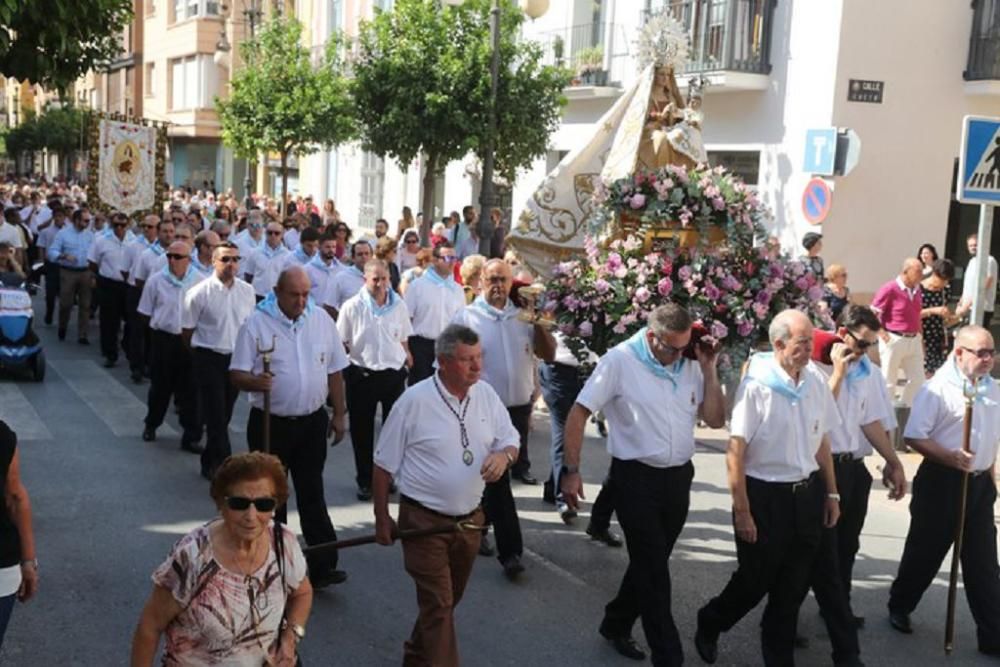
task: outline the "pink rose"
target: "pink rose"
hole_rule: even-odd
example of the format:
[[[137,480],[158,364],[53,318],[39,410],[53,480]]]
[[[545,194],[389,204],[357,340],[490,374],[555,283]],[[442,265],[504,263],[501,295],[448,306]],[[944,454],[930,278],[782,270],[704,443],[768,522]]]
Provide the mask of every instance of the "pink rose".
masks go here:
[[[745,338],[750,335],[753,330],[754,326],[749,320],[743,320],[738,324],[737,331],[740,336]]]
[[[631,197],[630,201],[630,205],[632,209],[641,209],[645,207],[646,203],[646,196],[640,193],[638,193]]]
[[[635,290],[634,299],[639,303],[644,303],[651,297],[651,293],[645,286],[641,286]]]
[[[585,338],[591,336],[593,332],[593,324],[589,321],[585,321],[579,325],[578,332],[580,336]]]
[[[665,277],[658,281],[657,287],[657,291],[661,296],[666,297],[670,295],[672,291],[673,287],[672,281],[669,277]]]
[[[721,322],[716,321],[712,323],[710,328],[710,332],[713,337],[720,340],[728,336],[729,332],[727,327]]]

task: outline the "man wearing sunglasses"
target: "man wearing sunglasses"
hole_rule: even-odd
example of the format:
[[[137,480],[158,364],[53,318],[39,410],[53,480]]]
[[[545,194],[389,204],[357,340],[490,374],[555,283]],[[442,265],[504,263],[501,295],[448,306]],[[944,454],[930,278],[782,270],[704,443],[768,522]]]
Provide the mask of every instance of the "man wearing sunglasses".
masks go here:
[[[1000,387],[991,376],[995,361],[994,339],[988,330],[978,326],[966,326],[957,333],[953,353],[918,393],[904,432],[906,444],[925,457],[914,478],[910,509],[910,525],[896,578],[891,587],[888,605],[891,625],[905,635],[913,632],[910,615],[936,577],[945,556],[953,546],[964,475],[968,475],[965,503],[964,541],[961,555],[962,575],[965,593],[975,623],[979,651],[990,656],[1000,656],[1000,585],[994,507],[996,501],[995,462],[1000,434]],[[973,399],[970,452],[962,451],[966,396]]]
[[[249,392],[251,409],[247,425],[247,442],[252,451],[264,450],[264,391],[270,394],[271,452],[279,457],[291,474],[304,538],[309,545],[336,541],[337,536],[328,512],[324,493],[323,470],[327,455],[327,439],[331,436],[335,445],[344,437],[346,412],[342,372],[348,365],[345,349],[333,320],[313,304],[309,295],[310,281],[303,267],[293,266],[281,272],[273,292],[256,307],[239,331],[230,364],[230,379],[237,388]],[[347,575],[337,568],[337,552],[307,556],[310,580],[315,589],[343,582]],[[262,344],[272,347],[270,372],[265,374],[258,348]],[[281,507],[274,518],[285,523],[287,508]],[[333,417],[329,417],[326,406],[329,397],[333,406]]]
[[[336,250],[337,246],[336,239],[332,233],[324,232],[319,239],[318,250],[309,262],[305,265],[306,271],[310,278],[311,284],[311,295],[316,303],[321,303],[333,279],[344,267],[336,258]]]
[[[613,459],[609,476],[615,490],[615,507],[628,542],[630,559],[616,598],[607,604],[599,631],[621,655],[638,660],[647,657],[632,637],[633,624],[640,616],[654,665],[679,665],[683,660],[683,650],[671,610],[669,560],[672,548],[686,521],[694,469],[691,461],[695,451],[694,429],[699,416],[712,428],[725,426],[725,403],[716,368],[718,350],[697,346],[697,362],[684,358],[683,352],[691,340],[692,319],[686,310],[672,303],[653,309],[644,328],[605,355],[577,397],[567,419],[560,483],[565,503],[576,511],[583,496],[579,467],[585,425],[593,412],[603,410],[609,426],[608,447]]]
[[[126,282],[126,320],[129,331],[128,344],[126,350],[132,381],[141,384],[146,363],[145,356],[148,334],[137,311],[142,289],[135,283],[135,275],[139,260],[143,252],[157,243],[160,218],[153,213],[144,217],[140,225],[140,232],[126,248],[124,267]]]
[[[245,280],[252,284],[258,302],[264,299],[272,290],[276,283],[278,276],[288,260],[290,253],[281,240],[285,231],[279,223],[273,222],[267,225],[265,233],[265,242],[246,260],[243,268]]]
[[[466,305],[464,291],[454,278],[455,251],[448,241],[436,245],[432,251],[432,263],[418,279],[412,281],[406,288],[404,299],[411,315],[413,334],[408,341],[413,361],[408,380],[410,387],[433,374],[435,355],[435,341],[451,320]]]
[[[813,360],[827,379],[827,384],[835,398],[841,422],[829,432],[836,484],[840,494],[840,519],[834,528],[824,528],[817,558],[813,564],[810,584],[828,630],[835,664],[848,664],[859,659],[858,629],[864,625],[864,618],[853,613],[850,601],[853,569],[867,512],[872,478],[864,461],[875,449],[884,458],[883,480],[891,499],[899,501],[905,496],[907,483],[904,470],[887,434],[895,425],[895,419],[883,377],[867,356],[868,350],[877,345],[881,324],[872,310],[864,306],[849,304],[841,313],[837,334],[841,341],[832,344],[829,364],[817,359],[815,344]]]
[[[126,214],[116,212],[111,215],[110,234],[102,234],[97,236],[89,251],[88,260],[91,270],[97,275],[96,295],[99,306],[100,341],[102,355],[105,359],[104,366],[110,368],[116,365],[118,357],[119,336],[123,323],[127,326],[124,345],[127,350],[128,330],[126,316],[126,292],[127,288],[125,264],[128,245],[135,239],[129,228],[129,222]]]
[[[217,233],[209,230],[198,232],[194,240],[194,246],[195,250],[192,254],[191,259],[191,264],[197,274],[198,280],[206,278],[212,274],[214,270],[212,263],[212,257],[215,249],[222,241]]]
[[[200,273],[191,266],[191,246],[183,241],[175,241],[169,246],[165,255],[168,263],[166,267],[150,276],[143,289],[138,311],[151,331],[150,372],[150,387],[147,399],[148,410],[144,423],[143,440],[149,442],[156,440],[156,431],[162,424],[172,397],[178,406],[180,423],[183,430],[180,446],[182,450],[200,454],[201,425],[197,413],[197,396],[191,374],[191,355],[182,340],[182,311],[184,298],[189,290],[201,280]]]
[[[231,239],[239,247],[241,256],[248,257],[258,250],[264,242],[264,217],[262,212],[258,209],[252,209],[247,215],[246,227]]]
[[[819,550],[823,527],[834,527],[840,515],[838,490],[830,449],[829,432],[841,422],[837,405],[822,373],[810,363],[813,346],[813,327],[803,311],[784,310],[775,317],[768,330],[774,352],[753,355],[736,395],[731,421],[727,463],[738,564],[737,569],[721,593],[699,610],[694,644],[701,658],[710,665],[718,660],[717,638],[746,616],[766,596],[767,602],[761,623],[761,645],[765,665],[793,665],[797,612],[808,588],[812,566]]]
[[[322,299],[322,304],[329,314],[336,320],[339,312],[345,302],[359,293],[365,286],[364,267],[373,257],[373,249],[367,240],[358,240],[351,245],[351,265],[336,274],[329,283],[329,287]]]
[[[238,391],[229,381],[228,370],[238,330],[253,310],[255,302],[253,288],[238,277],[240,260],[239,248],[231,242],[222,242],[215,250],[213,256],[213,274],[187,291],[182,311],[182,337],[191,349],[194,380],[198,392],[199,418],[206,431],[206,444],[201,456],[201,475],[210,480],[216,469],[231,452],[228,429]]]

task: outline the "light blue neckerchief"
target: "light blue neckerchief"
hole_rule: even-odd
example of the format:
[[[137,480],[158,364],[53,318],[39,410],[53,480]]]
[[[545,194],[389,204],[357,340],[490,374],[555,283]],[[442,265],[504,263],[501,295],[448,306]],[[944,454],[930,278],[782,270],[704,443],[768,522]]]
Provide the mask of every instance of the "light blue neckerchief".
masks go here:
[[[152,250],[154,254],[158,256],[163,255],[166,251],[161,245],[158,240],[152,244],[148,246],[148,249]]]
[[[306,308],[300,316],[294,321],[289,319],[280,309],[277,301],[276,294],[272,291],[261,302],[257,304],[256,309],[266,314],[274,319],[293,332],[296,332],[303,327],[315,308],[314,302],[311,296],[307,299]]]
[[[294,254],[296,258],[300,263],[304,265],[310,262],[313,258],[306,254],[300,244],[295,250]],[[318,252],[315,254],[318,255]]]
[[[648,327],[643,327],[624,343],[639,362],[659,378],[667,380],[672,384],[675,391],[678,385],[678,379],[685,360],[683,356],[668,367],[659,362],[652,353],[646,334]]]
[[[197,256],[197,252],[193,252],[191,256],[191,266],[195,269],[201,273],[206,275],[210,273],[213,269],[212,265],[204,265],[199,261]]]
[[[347,267],[348,271],[352,272],[363,279],[365,274],[353,264],[352,264]]]
[[[871,364],[866,354],[860,357],[857,363],[851,365],[850,369],[846,377],[846,380],[849,385],[866,378],[871,374]]]
[[[962,392],[963,398],[966,387],[970,381],[959,370],[953,354],[951,354],[943,367],[938,371],[948,383],[956,387]],[[993,386],[994,381],[991,376],[986,375],[978,379],[975,386],[976,403],[984,403],[987,399],[989,394]]]
[[[288,252],[283,243],[276,248],[272,249],[269,245],[265,243],[261,247],[265,256],[270,259],[284,252]]]
[[[755,354],[751,359],[747,374],[748,379],[753,380],[779,394],[788,398],[793,406],[797,406],[804,396],[808,387],[809,375],[803,372],[801,376],[801,381],[797,386],[793,387],[780,375],[771,352]]]
[[[333,266],[338,262],[335,258],[328,266],[318,251],[310,260],[308,264],[317,267],[325,273],[329,273],[333,270]]]
[[[363,288],[360,292],[362,302],[366,305],[375,316],[378,317],[389,313],[401,302],[401,298],[390,288],[387,293],[386,303],[380,306],[376,303],[370,292],[367,288]]]
[[[193,266],[189,265],[185,274],[180,280],[169,270],[169,266],[165,266],[162,271],[171,285],[178,288],[183,288],[189,285],[194,281],[195,275],[195,270]]]
[[[504,309],[497,309],[488,304],[482,295],[478,295],[471,306],[486,314],[495,321],[503,321],[518,316],[519,308],[513,304],[509,297],[506,303]]]
[[[143,235],[137,237],[138,241],[143,245],[145,249],[150,247],[159,241],[150,241]]]
[[[434,268],[429,265],[424,272],[423,276],[436,285],[443,286],[448,286],[452,284],[457,285],[454,279],[453,273],[449,272],[447,277],[440,276]]]

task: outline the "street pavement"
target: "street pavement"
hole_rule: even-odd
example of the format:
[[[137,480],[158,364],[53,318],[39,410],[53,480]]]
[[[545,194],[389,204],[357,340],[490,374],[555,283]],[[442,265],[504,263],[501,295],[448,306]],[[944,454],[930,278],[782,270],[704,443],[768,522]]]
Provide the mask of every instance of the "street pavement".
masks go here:
[[[150,588],[150,576],[179,537],[216,514],[205,481],[198,476],[198,458],[180,451],[174,414],[154,444],[140,440],[147,385],[132,385],[124,365],[108,370],[101,366],[95,325],[89,347],[57,342],[54,328],[39,326],[49,363],[47,379],[39,384],[5,374],[0,377],[0,414],[19,434],[23,477],[30,492],[41,573],[39,595],[26,605],[17,605],[0,657],[2,666],[98,666],[127,664],[132,632]],[[506,581],[495,559],[479,557],[465,597],[455,613],[465,665],[635,665],[617,654],[596,634],[604,604],[613,596],[628,559],[625,549],[612,549],[591,541],[584,532],[589,502],[574,526],[564,526],[551,506],[541,502],[541,486],[514,485],[525,543],[525,574],[515,583]],[[306,665],[392,665],[401,663],[401,647],[417,614],[413,585],[403,568],[400,547],[369,545],[342,551],[341,566],[350,574],[347,583],[317,593],[301,652]],[[855,571],[854,609],[868,618],[860,638],[867,665],[928,665],[945,663],[942,647],[949,558],[914,615],[915,635],[903,636],[889,628],[884,607],[908,526],[907,501],[891,503],[877,481]],[[721,590],[736,566],[724,458],[724,432],[700,432],[689,518],[672,557],[674,610],[690,666],[701,664],[691,641],[697,609]],[[371,504],[356,501],[349,441],[331,449],[324,475],[330,512],[342,538],[373,531]],[[758,629],[762,605],[721,639],[719,665],[760,665]],[[814,602],[808,599],[800,615],[800,632],[810,639],[810,648],[796,652],[799,665],[830,665],[829,644]],[[959,595],[955,665],[989,664],[976,650],[975,630],[963,596]],[[588,501],[595,497],[609,460],[597,433],[589,430],[582,461]],[[548,422],[544,410],[537,411],[531,442],[532,471],[540,478],[548,473]],[[232,423],[234,451],[245,451],[246,402],[242,397]],[[904,455],[911,478],[919,461],[914,455]],[[289,523],[297,531],[298,515],[292,511]],[[640,623],[634,636],[645,645]]]

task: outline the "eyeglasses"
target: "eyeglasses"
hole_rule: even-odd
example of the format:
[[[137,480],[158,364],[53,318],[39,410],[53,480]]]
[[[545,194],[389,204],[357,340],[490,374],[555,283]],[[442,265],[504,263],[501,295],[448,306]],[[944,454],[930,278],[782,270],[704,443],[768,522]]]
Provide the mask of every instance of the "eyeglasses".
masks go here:
[[[243,257],[237,256],[233,256],[222,256],[217,260],[225,264],[232,263],[237,263],[241,261]]]
[[[168,259],[177,261],[185,259],[189,259],[189,256],[187,255],[176,253],[168,253],[167,256]]]
[[[996,355],[996,350],[991,348],[985,348],[976,350],[963,346],[959,346],[964,350],[974,355],[979,359],[984,361],[992,359]]]
[[[268,230],[266,235],[273,236],[280,236],[283,232],[284,231],[276,230]]]
[[[847,334],[851,336],[855,340],[856,344],[856,349],[861,352],[866,351],[870,347],[877,343],[873,341],[869,341],[865,340],[853,332],[847,330]]]
[[[271,497],[251,498],[237,496],[227,497],[224,498],[226,506],[231,510],[236,511],[246,511],[252,504],[258,512],[263,513],[273,512],[277,504],[277,500]]]
[[[453,263],[459,260],[455,255],[443,255],[437,258],[447,263]]]
[[[158,226],[155,224],[145,224],[141,226],[145,229],[154,229]]]
[[[665,342],[658,337],[654,336],[654,338],[659,346],[666,355],[673,356],[679,354],[684,351],[685,347],[676,347],[669,344]]]
[[[120,228],[124,228],[128,226],[127,223],[113,223],[113,227]]]

